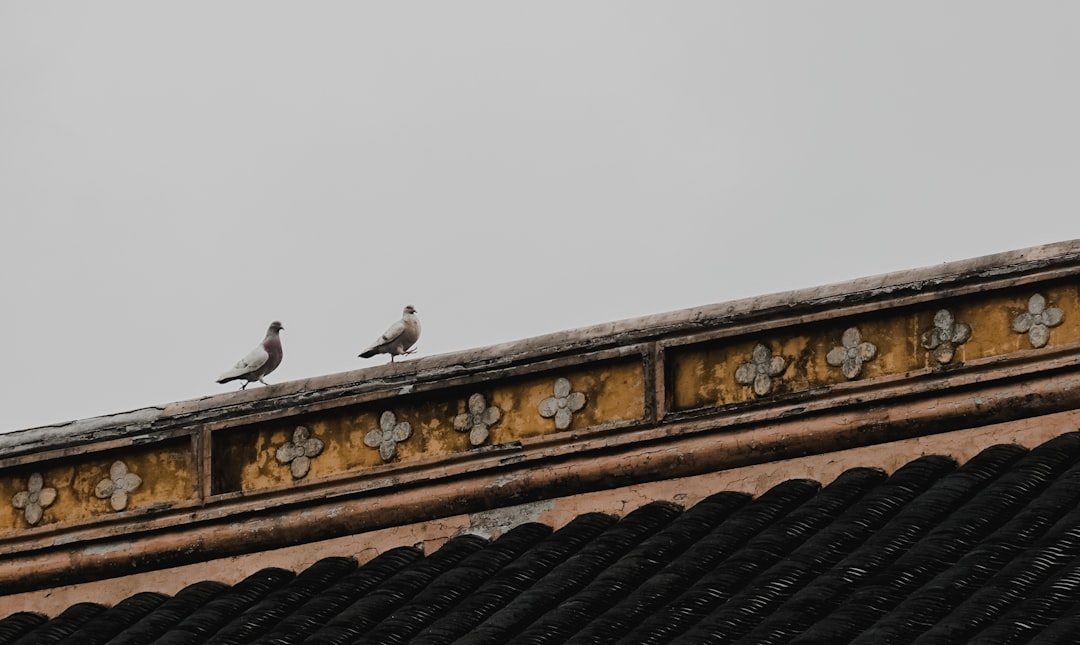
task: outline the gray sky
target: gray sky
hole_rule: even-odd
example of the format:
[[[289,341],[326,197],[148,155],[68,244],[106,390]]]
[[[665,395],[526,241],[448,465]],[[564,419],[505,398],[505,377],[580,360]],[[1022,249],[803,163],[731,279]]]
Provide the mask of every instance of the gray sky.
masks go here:
[[[1080,2],[578,2],[54,2],[0,0],[0,330],[6,342],[0,379],[0,432],[234,390],[213,380],[259,341],[271,319],[284,321],[285,362],[268,380],[278,382],[383,363],[355,356],[412,302],[424,323],[418,357],[630,317],[815,285],[1080,237]]]

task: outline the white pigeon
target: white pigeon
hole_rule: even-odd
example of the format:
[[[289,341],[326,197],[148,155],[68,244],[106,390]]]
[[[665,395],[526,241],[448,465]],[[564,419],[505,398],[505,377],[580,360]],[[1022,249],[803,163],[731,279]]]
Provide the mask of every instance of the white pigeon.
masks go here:
[[[253,349],[232,368],[221,375],[216,382],[225,383],[233,380],[244,379],[245,383],[239,389],[245,389],[248,384],[256,380],[264,385],[268,385],[263,378],[277,368],[283,359],[283,352],[279,334],[283,327],[280,322],[274,321],[270,325],[262,342]]]
[[[405,355],[412,354],[415,350],[410,348],[417,342],[421,332],[421,324],[416,314],[416,310],[412,305],[408,305],[404,308],[402,318],[389,327],[381,336],[359,355],[359,357],[368,358],[381,353],[390,353],[392,364],[396,355]]]

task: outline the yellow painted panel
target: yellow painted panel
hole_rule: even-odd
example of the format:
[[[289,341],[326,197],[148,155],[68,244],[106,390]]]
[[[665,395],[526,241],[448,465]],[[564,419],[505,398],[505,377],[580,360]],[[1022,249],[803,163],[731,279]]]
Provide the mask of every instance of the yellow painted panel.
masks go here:
[[[128,472],[138,476],[140,481],[137,487],[118,496],[124,511],[172,504],[193,498],[195,491],[193,458],[189,439],[94,454],[85,459],[73,458],[48,462],[10,471],[0,482],[0,530],[30,528],[26,506],[34,506],[33,501],[20,509],[14,508],[13,499],[21,491],[29,491],[29,479],[33,473],[41,474],[42,488],[55,491],[50,505],[36,504],[41,512],[40,520],[33,526],[41,526],[49,523],[74,521],[115,512],[110,498],[100,498],[95,493],[100,482],[111,479],[110,472],[115,461],[123,461]]]
[[[503,443],[546,434],[584,429],[601,424],[639,419],[644,416],[645,401],[643,367],[641,360],[631,362],[615,363],[565,372],[557,372],[496,388],[494,392],[494,403],[505,411],[504,418],[492,428],[493,443]],[[560,377],[569,381],[571,394],[579,392],[585,395],[585,404],[580,410],[572,414],[569,426],[564,430],[557,429],[555,418],[546,418],[540,415],[540,406],[545,399],[555,398],[555,384]]]
[[[1044,310],[1060,309],[1062,322],[1048,329],[1048,346],[1080,341],[1080,300],[1077,285],[1059,283],[1055,285],[1043,284],[984,297],[980,295],[950,300],[939,303],[780,329],[770,333],[672,349],[669,360],[674,410],[685,410],[741,403],[766,396],[805,391],[848,381],[840,367],[828,363],[829,352],[843,346],[844,331],[856,327],[861,341],[873,344],[876,350],[872,359],[862,362],[855,381],[942,365],[938,357],[948,358],[948,365],[1034,348],[1030,334],[1013,331],[1013,320],[1029,310],[1029,298],[1037,292],[1045,298]],[[737,379],[739,367],[751,361],[757,344],[767,347],[771,357],[784,358],[783,369],[769,374],[767,393],[762,394]],[[970,332],[962,343],[953,343],[952,355],[924,346],[924,335],[935,328],[935,314],[944,308],[951,312],[955,330],[966,324]]]
[[[478,446],[494,445],[557,432],[582,430],[597,425],[643,418],[645,402],[643,361],[639,358],[613,361],[535,376],[519,377],[429,397],[400,397],[319,415],[308,415],[285,422],[274,422],[255,427],[216,432],[213,443],[214,492],[245,491],[310,480],[351,470],[474,450],[468,429],[460,431],[455,428],[455,418],[468,412],[468,400],[474,395],[483,396],[484,408],[498,408],[498,419],[487,427],[487,437]],[[571,415],[566,429],[557,429],[555,418],[545,418],[539,413],[543,400],[555,397],[555,382],[562,377],[570,383],[570,398],[581,392],[585,398],[584,405]],[[292,440],[298,426],[303,426],[321,443],[322,451],[298,471],[302,477],[296,477],[291,462],[283,463],[276,457],[282,445]],[[379,449],[364,443],[369,434],[383,436],[391,459],[384,461]],[[394,441],[393,428],[407,422],[411,432],[403,441]],[[386,434],[380,422],[386,412],[393,414],[393,423]]]

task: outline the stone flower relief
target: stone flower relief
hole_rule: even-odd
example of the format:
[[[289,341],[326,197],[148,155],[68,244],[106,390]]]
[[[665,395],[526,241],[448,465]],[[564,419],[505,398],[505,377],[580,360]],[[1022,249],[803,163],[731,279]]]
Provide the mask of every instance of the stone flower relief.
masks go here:
[[[484,396],[478,392],[469,397],[467,404],[467,411],[455,417],[453,423],[455,429],[459,432],[469,432],[470,445],[477,446],[482,444],[489,438],[489,427],[498,422],[501,417],[501,410],[494,406],[488,406]]]
[[[742,364],[736,369],[735,378],[738,383],[748,386],[752,386],[755,394],[761,396],[769,394],[773,384],[772,379],[784,372],[788,362],[781,356],[773,356],[771,349],[759,342],[752,350],[751,361]]]
[[[411,425],[407,422],[397,422],[395,414],[391,411],[384,411],[380,418],[379,427],[368,432],[364,438],[364,444],[371,448],[377,448],[383,461],[388,462],[394,459],[396,454],[396,444],[408,439],[411,434]]]
[[[311,435],[309,429],[303,426],[299,426],[294,430],[292,439],[279,447],[276,452],[276,460],[282,464],[289,464],[293,479],[300,479],[306,476],[310,469],[312,459],[320,454],[324,448],[324,444],[322,440]]]
[[[544,418],[550,418],[554,417],[556,429],[563,430],[569,427],[574,413],[582,409],[588,400],[583,392],[571,392],[571,383],[565,378],[560,377],[554,383],[554,396],[544,399],[539,405],[539,413]]]
[[[875,357],[877,349],[874,344],[862,340],[860,332],[857,327],[851,327],[843,332],[840,346],[836,346],[827,353],[826,360],[830,366],[840,367],[843,374],[847,379],[852,380],[859,376],[864,362],[871,360]]]
[[[1045,297],[1037,293],[1030,297],[1027,307],[1027,311],[1016,316],[1011,323],[1012,330],[1018,333],[1026,333],[1033,348],[1040,348],[1046,345],[1049,339],[1050,328],[1061,324],[1065,318],[1062,310],[1056,307],[1048,307]]]
[[[922,334],[921,339],[922,346],[932,352],[936,360],[941,364],[948,364],[954,356],[956,347],[966,342],[971,336],[972,330],[970,326],[964,323],[956,322],[953,314],[947,308],[937,311],[933,320],[933,327]]]
[[[14,508],[24,510],[25,518],[30,525],[36,525],[42,518],[43,510],[55,502],[57,495],[56,489],[49,487],[44,487],[44,481],[41,474],[35,472],[28,477],[27,490],[18,492],[13,496],[12,501]]]
[[[98,483],[94,491],[95,496],[101,499],[108,499],[114,511],[121,511],[126,508],[128,501],[128,494],[136,490],[142,484],[142,479],[137,475],[129,471],[127,465],[122,461],[116,461],[111,466],[109,476]]]

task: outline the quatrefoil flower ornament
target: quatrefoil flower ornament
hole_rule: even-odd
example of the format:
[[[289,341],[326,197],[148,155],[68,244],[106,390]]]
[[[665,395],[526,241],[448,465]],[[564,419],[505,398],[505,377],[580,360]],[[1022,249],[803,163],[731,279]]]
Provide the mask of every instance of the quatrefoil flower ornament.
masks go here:
[[[857,378],[860,373],[864,362],[872,360],[876,354],[877,349],[875,345],[869,342],[862,341],[861,334],[857,327],[851,327],[843,332],[840,346],[836,346],[828,352],[826,359],[829,365],[840,367],[843,374],[849,380]]]
[[[488,406],[483,395],[478,392],[469,397],[467,404],[467,411],[456,416],[453,422],[455,430],[459,432],[468,432],[471,445],[478,446],[484,443],[489,437],[489,427],[498,422],[501,417],[501,410],[494,406]]]
[[[128,494],[136,490],[142,484],[142,479],[137,475],[129,471],[127,465],[122,461],[116,461],[111,465],[109,477],[100,481],[95,488],[95,496],[101,499],[109,499],[112,508],[116,511],[121,511],[126,508],[128,501]]]
[[[539,405],[539,413],[544,418],[550,418],[554,417],[556,429],[563,430],[569,427],[574,413],[582,409],[588,400],[583,392],[571,392],[571,383],[565,378],[560,377],[554,382],[554,396],[544,399]]]
[[[395,414],[391,411],[384,411],[380,418],[379,427],[368,432],[364,438],[364,443],[369,447],[378,449],[383,462],[388,462],[395,458],[397,444],[408,439],[411,434],[411,425],[407,422],[397,422]]]
[[[310,469],[312,459],[320,454],[324,448],[324,444],[322,440],[311,435],[309,429],[303,426],[298,426],[294,431],[292,440],[285,443],[276,450],[276,460],[282,464],[289,464],[293,479],[300,479],[306,476]]]
[[[1029,298],[1027,311],[1018,315],[1013,319],[1011,327],[1016,333],[1026,333],[1033,348],[1040,348],[1046,345],[1049,339],[1050,328],[1062,324],[1065,315],[1062,310],[1056,307],[1048,307],[1045,297],[1037,293]]]
[[[934,316],[932,328],[924,332],[921,337],[922,347],[932,351],[935,358],[940,364],[947,364],[953,359],[956,347],[966,342],[971,336],[972,330],[970,326],[956,321],[954,316],[948,309],[940,309]]]
[[[56,501],[57,491],[51,487],[45,487],[42,475],[35,472],[28,478],[27,490],[16,493],[11,500],[15,509],[24,509],[25,518],[30,525],[35,525],[42,519],[43,509],[48,507]]]
[[[767,395],[772,389],[772,378],[781,375],[788,364],[782,356],[773,356],[771,349],[759,342],[752,350],[751,361],[741,364],[735,372],[736,381],[743,385],[752,385],[754,393],[759,396]]]

